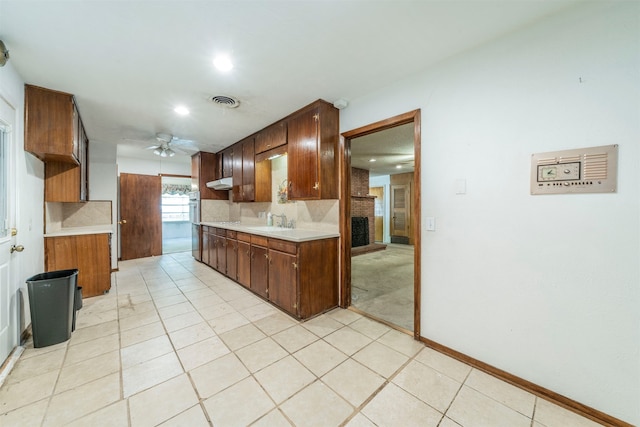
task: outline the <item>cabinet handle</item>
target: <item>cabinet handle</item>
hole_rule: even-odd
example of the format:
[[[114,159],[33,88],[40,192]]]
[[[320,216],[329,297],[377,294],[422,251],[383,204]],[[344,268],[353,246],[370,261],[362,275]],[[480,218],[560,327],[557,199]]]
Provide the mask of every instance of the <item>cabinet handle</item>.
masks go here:
[[[251,255],[250,250],[249,249],[246,253],[248,257],[249,255],[252,259],[252,253]]]
[[[292,265],[294,269],[297,269],[298,268],[298,264],[295,262],[293,262]]]
[[[269,257],[268,253],[265,253],[264,256],[265,258],[269,259]]]
[[[314,190],[318,190],[319,188],[319,183],[317,182],[315,182],[315,185],[313,187]]]

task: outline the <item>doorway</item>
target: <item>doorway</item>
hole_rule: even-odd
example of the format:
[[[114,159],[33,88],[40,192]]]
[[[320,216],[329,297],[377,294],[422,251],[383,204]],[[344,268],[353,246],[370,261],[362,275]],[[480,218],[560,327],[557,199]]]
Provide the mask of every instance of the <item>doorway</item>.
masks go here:
[[[161,204],[162,226],[162,254],[192,251],[192,229],[189,214],[189,194],[191,191],[191,177],[179,176],[172,176],[162,175],[161,180],[162,185]]]
[[[340,305],[344,308],[351,308],[406,332],[412,333],[417,340],[420,336],[420,135],[420,109],[410,112],[343,133],[341,156],[341,179],[344,184],[341,190],[341,231],[342,239],[341,262],[341,298]],[[358,300],[363,293],[353,287],[369,281],[358,276],[364,272],[370,272],[370,268],[361,268],[361,262],[351,256],[361,250],[352,250],[353,225],[359,227],[360,221],[353,219],[354,212],[360,215],[361,209],[357,200],[361,196],[363,186],[358,177],[362,173],[356,169],[380,169],[381,159],[372,157],[367,160],[377,166],[366,168],[363,158],[368,153],[366,148],[361,150],[356,147],[359,141],[367,141],[365,137],[383,133],[392,134],[394,131],[408,131],[412,152],[399,153],[393,151],[394,141],[389,139],[386,143],[385,161],[393,165],[394,171],[388,174],[402,177],[397,179],[389,179],[385,190],[389,196],[388,205],[383,223],[385,229],[386,249],[370,254],[379,260],[372,260],[369,266],[387,264],[388,268],[380,270],[380,287],[373,292],[401,292],[394,284],[399,280],[393,274],[401,274],[407,281],[403,294],[405,298],[409,292],[408,304],[404,301],[404,321],[389,315],[382,310],[375,312],[375,305],[384,309],[388,304],[383,301],[367,306],[365,310],[358,308]],[[370,227],[375,237],[375,203],[372,214],[364,214],[374,222]],[[367,196],[374,197],[367,187]],[[353,157],[355,147],[359,158]]]

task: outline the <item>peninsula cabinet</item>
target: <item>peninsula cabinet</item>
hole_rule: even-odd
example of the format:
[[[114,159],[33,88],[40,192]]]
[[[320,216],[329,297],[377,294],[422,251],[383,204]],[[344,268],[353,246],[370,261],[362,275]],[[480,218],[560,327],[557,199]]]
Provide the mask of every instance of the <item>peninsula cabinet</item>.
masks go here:
[[[301,319],[305,319],[328,310],[338,305],[337,264],[338,253],[337,238],[332,238],[296,243],[269,238],[269,300],[276,305],[290,314]]]
[[[337,151],[339,136],[339,113],[337,109],[327,102],[319,100],[291,116],[288,121],[288,174],[289,184],[288,199],[296,200],[339,199],[338,179],[338,162]]]
[[[111,284],[111,263],[110,259],[111,249],[111,234],[107,233],[95,234],[49,237],[45,237],[45,268],[46,272],[69,269],[78,269],[77,285],[82,287],[82,294],[85,298],[104,294],[109,291]]]

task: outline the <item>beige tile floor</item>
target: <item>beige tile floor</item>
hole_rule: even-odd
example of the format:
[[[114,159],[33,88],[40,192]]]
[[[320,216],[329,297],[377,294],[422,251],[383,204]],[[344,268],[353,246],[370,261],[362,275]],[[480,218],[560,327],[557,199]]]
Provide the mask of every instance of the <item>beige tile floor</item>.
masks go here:
[[[298,322],[211,269],[194,261],[188,252],[120,263],[110,294],[85,300],[78,317],[77,329],[68,342],[35,350],[30,343],[0,389],[0,426],[291,426],[412,426],[469,427],[476,426],[543,427],[592,426],[596,424],[428,348],[404,334],[347,310],[337,309],[304,323]]]

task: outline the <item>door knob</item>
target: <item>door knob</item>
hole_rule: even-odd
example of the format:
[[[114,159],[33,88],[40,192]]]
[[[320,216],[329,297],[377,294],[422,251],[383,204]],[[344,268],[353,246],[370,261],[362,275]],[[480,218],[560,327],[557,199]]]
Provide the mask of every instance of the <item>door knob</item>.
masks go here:
[[[128,223],[127,222],[126,220],[122,220],[117,223],[121,225]]]
[[[16,252],[22,252],[24,249],[25,248],[21,245],[12,245],[11,248],[11,253]]]

